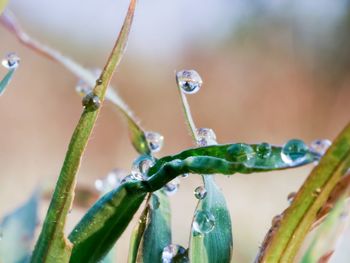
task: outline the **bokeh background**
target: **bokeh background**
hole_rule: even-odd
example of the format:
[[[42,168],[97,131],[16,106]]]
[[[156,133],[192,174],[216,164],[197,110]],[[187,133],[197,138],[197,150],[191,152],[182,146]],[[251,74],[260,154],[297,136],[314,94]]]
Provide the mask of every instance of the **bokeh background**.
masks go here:
[[[290,138],[299,138],[308,143],[319,138],[333,139],[350,119],[350,0],[298,0],[290,1],[268,0],[186,0],[166,1],[155,0],[139,2],[127,51],[112,82],[148,131],[157,131],[165,136],[165,144],[160,156],[174,153],[193,146],[184,119],[174,77],[176,70],[195,69],[201,74],[204,84],[200,92],[188,98],[198,127],[208,127],[214,129],[220,143],[237,142],[252,143],[266,141],[275,144],[282,144]],[[75,93],[77,78],[60,65],[20,45],[12,34],[0,27],[0,55],[14,50],[21,58],[21,64],[9,88],[1,98],[0,109],[0,215],[6,214],[25,201],[39,184],[48,190],[54,186],[73,130],[81,113],[81,100]],[[126,0],[80,1],[12,0],[9,5],[27,32],[42,42],[51,46],[89,68],[103,67],[120,27],[128,4]],[[313,166],[309,166],[291,171],[249,175],[217,176],[217,180],[226,196],[233,223],[235,262],[252,262],[260,244],[271,223],[271,218],[288,206],[287,195],[299,187]],[[93,188],[95,179],[103,178],[112,168],[121,168],[128,171],[137,155],[129,142],[127,128],[121,116],[107,103],[103,108],[86,151],[78,177],[78,187]],[[196,203],[192,190],[202,184],[199,176],[193,175],[182,180],[178,193],[171,197],[172,210],[173,242],[187,247],[191,221]],[[131,228],[127,229],[118,245],[118,262],[125,262]],[[76,206],[69,217],[69,227],[73,226],[85,210]],[[41,209],[44,216],[47,201]],[[0,68],[0,73],[5,75],[5,68]]]

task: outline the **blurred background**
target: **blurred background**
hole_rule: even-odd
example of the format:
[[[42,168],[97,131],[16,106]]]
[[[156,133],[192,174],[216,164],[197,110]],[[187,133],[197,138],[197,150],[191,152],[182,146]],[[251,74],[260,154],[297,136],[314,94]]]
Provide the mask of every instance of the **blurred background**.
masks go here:
[[[239,142],[255,143],[265,141],[279,145],[292,138],[299,138],[308,143],[315,139],[324,138],[333,139],[350,120],[350,73],[350,0],[312,0],[307,1],[255,0],[188,0],[166,1],[139,1],[127,51],[112,82],[147,130],[160,132],[165,138],[165,144],[158,156],[176,153],[193,145],[186,126],[175,82],[175,71],[183,69],[195,69],[201,74],[204,84],[200,92],[188,97],[198,127],[213,128],[220,143]],[[1,97],[0,110],[1,129],[0,144],[0,215],[6,214],[25,201],[38,184],[48,189],[54,187],[73,130],[82,111],[81,100],[74,91],[78,79],[59,64],[39,55],[20,44],[11,33],[0,26],[0,55],[14,50],[21,58],[21,64],[5,94]],[[11,0],[9,6],[29,34],[89,68],[103,67],[123,20],[129,1],[78,1]],[[288,206],[287,194],[297,190],[311,169],[311,165],[293,171],[246,175],[216,176],[217,180],[226,196],[233,223],[235,262],[252,262],[273,217]],[[104,177],[113,167],[130,170],[132,162],[137,156],[129,141],[125,122],[112,106],[107,103],[103,108],[86,151],[78,177],[78,187],[94,188],[94,180]],[[171,197],[172,208],[173,242],[187,247],[191,222],[196,203],[192,190],[202,184],[200,176],[192,175],[181,180],[179,191]],[[125,262],[131,228],[129,227],[118,246],[118,262]],[[69,218],[69,227],[73,226],[85,210],[75,206]],[[43,217],[46,210],[45,203],[41,209]],[[3,76],[7,70],[1,68],[0,72]]]

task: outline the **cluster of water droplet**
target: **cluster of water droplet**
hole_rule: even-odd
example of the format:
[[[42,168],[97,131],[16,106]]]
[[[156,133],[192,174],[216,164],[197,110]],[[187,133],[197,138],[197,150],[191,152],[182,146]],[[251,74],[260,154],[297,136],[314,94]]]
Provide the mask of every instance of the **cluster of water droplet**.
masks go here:
[[[164,140],[164,136],[156,132],[145,132],[145,136],[148,143],[150,149],[152,153],[159,152],[161,149],[163,145]]]
[[[185,263],[189,262],[188,255],[188,250],[181,246],[176,244],[171,244],[165,247],[164,248],[162,254],[162,263]]]
[[[102,194],[112,190],[119,186],[121,183],[122,179],[124,176],[126,172],[120,169],[114,169],[110,171],[105,178],[101,179],[97,179],[94,184],[97,191],[98,190]]]
[[[130,178],[134,180],[145,180],[147,177],[148,170],[154,165],[155,161],[152,157],[148,156],[141,156],[134,161],[132,166]]]
[[[213,145],[217,144],[216,138],[216,134],[215,133],[212,129],[208,128],[200,128],[196,130],[197,145],[200,146],[204,146]]]
[[[6,55],[6,56],[2,61],[2,65],[6,68],[10,70],[11,69],[16,69],[19,65],[20,63],[20,59],[19,57],[16,53],[12,52],[11,52]]]
[[[176,76],[178,84],[182,91],[187,94],[192,94],[198,92],[202,85],[202,80],[199,74],[194,70],[184,70],[177,72]]]
[[[207,234],[213,230],[215,226],[215,218],[211,212],[204,210],[197,210],[196,214],[195,214],[192,226],[194,231],[199,234]]]

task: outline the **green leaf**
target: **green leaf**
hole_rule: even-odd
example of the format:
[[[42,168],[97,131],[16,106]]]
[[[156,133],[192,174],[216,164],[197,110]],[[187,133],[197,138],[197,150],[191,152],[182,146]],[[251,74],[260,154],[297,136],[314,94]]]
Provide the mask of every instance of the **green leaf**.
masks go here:
[[[14,73],[16,69],[10,69],[5,76],[0,82],[0,97],[3,94],[7,86],[12,78]]]
[[[73,200],[74,188],[77,174],[80,164],[82,156],[97,118],[100,109],[88,104],[84,108],[84,110],[73,134],[71,140],[57,184],[45,219],[43,227],[33,253],[31,260],[33,262],[68,262],[72,249],[72,245],[69,240],[65,237],[64,232],[66,217],[71,207]],[[136,0],[131,0],[127,14],[122,28],[109,58],[93,91],[94,95],[103,103],[106,91],[115,69],[121,59],[125,49],[133,18],[135,8]]]
[[[343,233],[348,222],[349,212],[349,202],[346,196],[342,196],[338,201],[335,206],[327,216],[326,220],[320,225],[315,234],[310,245],[306,251],[302,259],[301,263],[324,262],[320,260],[323,258],[329,258],[333,253],[335,249],[336,244],[339,240]]]
[[[161,263],[161,259],[163,248],[171,243],[171,221],[170,204],[169,199],[163,191],[159,190],[151,195],[147,217],[146,227],[143,233],[138,252],[137,260],[134,262],[143,263]]]
[[[69,236],[69,240],[74,244],[70,262],[96,262],[102,259],[109,251],[128,225],[143,201],[146,195],[146,191],[143,187],[142,182],[138,181],[132,181],[124,183],[114,190],[106,194],[93,205],[73,230]]]
[[[39,192],[37,189],[32,195],[28,201],[22,206],[18,208],[13,212],[3,218],[0,224],[0,262],[28,262],[31,253],[31,249],[38,220],[37,213],[38,215]]]
[[[198,234],[192,227],[191,234],[189,252],[189,256],[190,262],[197,263],[221,263],[230,262],[232,255],[232,235],[231,220],[224,196],[220,189],[216,186],[214,179],[211,175],[204,175],[203,178],[207,192],[207,194],[205,198],[199,201],[196,211],[206,211],[215,217],[215,225],[212,231],[206,234]]]
[[[327,201],[333,190],[342,177],[350,166],[350,125],[349,123],[333,143],[319,163],[312,171],[298,192],[291,205],[283,214],[282,219],[277,226],[270,230],[266,237],[259,255],[256,262],[267,262],[271,263],[278,262],[292,262],[311,226],[317,217],[317,213]]]

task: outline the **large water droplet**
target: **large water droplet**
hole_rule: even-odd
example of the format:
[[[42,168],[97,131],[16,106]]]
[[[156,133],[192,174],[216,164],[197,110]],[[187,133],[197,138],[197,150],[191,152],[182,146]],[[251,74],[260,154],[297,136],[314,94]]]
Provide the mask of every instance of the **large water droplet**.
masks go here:
[[[92,110],[96,110],[100,107],[101,103],[100,98],[92,92],[89,93],[83,97],[82,104],[85,108]]]
[[[163,145],[164,139],[164,137],[160,134],[156,132],[146,132],[145,134],[150,150],[155,153],[156,152],[160,151]]]
[[[266,158],[270,156],[272,151],[272,148],[270,144],[263,142],[265,143],[262,143],[258,145],[257,145],[256,149],[256,153],[258,157],[264,159],[262,158]]]
[[[197,144],[200,146],[204,146],[213,145],[217,144],[216,140],[216,136],[214,131],[212,129],[208,128],[200,128],[196,130],[197,136]]]
[[[178,84],[183,92],[188,94],[192,94],[198,92],[201,87],[202,83],[203,83],[201,78],[199,74],[194,70],[183,70],[176,73],[177,78]]]
[[[187,250],[183,247],[179,245],[175,244],[171,244],[165,247],[164,248],[162,254],[162,263],[185,263],[189,262]]]
[[[17,68],[20,62],[20,58],[19,57],[16,53],[12,52],[11,52],[6,55],[6,57],[2,60],[2,64],[5,68],[9,69],[13,69]]]
[[[331,146],[332,142],[329,140],[325,139],[323,140],[314,140],[310,145],[310,151],[317,154],[321,156],[323,156],[330,146]]]
[[[296,164],[300,163],[304,161],[308,152],[308,148],[306,144],[302,141],[297,139],[292,139],[287,142],[283,147],[281,153],[281,157],[284,162],[289,165]]]
[[[178,190],[179,186],[180,183],[178,178],[176,178],[174,179],[168,183],[163,187],[164,192],[169,196],[171,196],[175,194]]]
[[[141,156],[134,161],[131,172],[131,177],[135,180],[145,180],[147,177],[148,170],[154,165],[154,160],[152,157],[146,156]]]
[[[199,186],[194,190],[194,194],[197,199],[201,200],[205,198],[207,194],[207,191],[205,187],[203,186]]]
[[[228,157],[227,157],[229,161],[243,163],[248,166],[254,165],[255,161],[255,153],[252,147],[249,145],[241,143],[237,143],[239,144],[234,144],[227,149]]]
[[[202,210],[198,210],[195,215],[193,223],[193,230],[198,233],[201,234],[206,234],[210,232],[214,229],[215,225],[215,217],[208,211]]]

